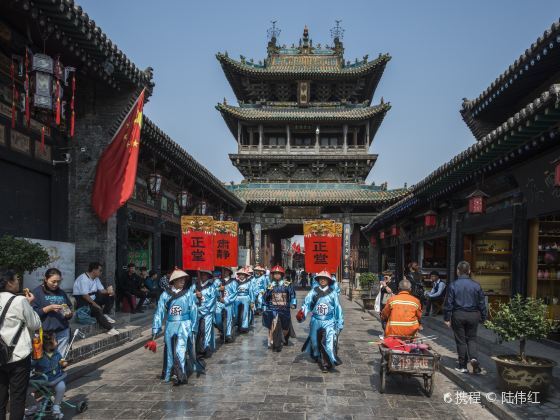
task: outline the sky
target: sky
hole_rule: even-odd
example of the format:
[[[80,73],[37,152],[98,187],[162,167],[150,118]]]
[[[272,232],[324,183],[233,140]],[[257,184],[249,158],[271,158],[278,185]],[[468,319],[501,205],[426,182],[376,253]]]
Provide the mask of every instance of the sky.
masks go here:
[[[154,67],[155,90],[145,109],[145,114],[223,182],[242,180],[242,176],[230,162],[227,154],[236,152],[236,142],[214,105],[226,98],[229,104],[236,103],[236,99],[215,56],[217,52],[227,51],[231,57],[245,56],[258,62],[266,57],[267,31],[274,19],[281,30],[278,43],[290,45],[298,42],[305,24],[314,43],[331,44],[330,29],[339,18],[344,29],[345,59],[353,61],[367,54],[374,59],[379,53],[389,53],[392,57],[376,90],[373,103],[379,103],[381,97],[392,106],[376,135],[370,151],[380,155],[366,182],[379,184],[387,180],[389,189],[414,184],[473,143],[474,138],[462,120],[459,112],[463,98],[476,98],[560,16],[560,1],[480,0],[458,1],[443,0],[407,1],[348,0],[344,1],[318,0],[285,0],[273,2],[262,0],[153,1],[143,0],[76,0],[115,44],[140,68]]]

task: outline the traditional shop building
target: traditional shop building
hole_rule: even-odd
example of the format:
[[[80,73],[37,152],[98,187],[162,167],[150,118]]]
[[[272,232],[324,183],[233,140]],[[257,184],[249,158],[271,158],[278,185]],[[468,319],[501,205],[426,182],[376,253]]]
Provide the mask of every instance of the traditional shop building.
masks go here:
[[[401,276],[408,261],[419,261],[425,274],[436,268],[452,281],[456,277],[454,268],[460,259],[471,262],[474,277],[481,283],[490,303],[506,300],[516,293],[543,298],[549,306],[550,319],[560,319],[560,159],[560,95],[560,24],[556,22],[475,100],[464,100],[461,113],[476,139],[475,143],[412,187],[408,195],[373,218],[363,230],[375,244],[378,255],[374,270],[392,268]]]
[[[258,63],[243,57],[236,61],[223,52],[216,55],[239,102],[238,107],[225,102],[216,105],[237,143],[238,151],[229,157],[244,177],[244,182],[227,187],[248,204],[240,221],[242,245],[250,251],[250,262],[268,265],[282,262],[281,239],[303,234],[303,221],[320,218],[333,219],[343,223],[343,251],[340,278],[349,280],[355,271],[367,269],[369,245],[359,231],[359,226],[368,222],[373,215],[403,196],[405,189],[388,191],[386,186],[365,185],[365,181],[378,156],[369,152],[376,133],[390,105],[382,100],[372,106],[373,95],[390,56],[382,53],[372,61],[366,56],[352,63],[345,61],[341,27],[332,29],[333,46],[313,45],[306,27],[298,45],[282,46],[276,42],[280,31],[274,25],[269,31],[269,40],[266,59]]]
[[[212,212],[218,217],[236,216],[244,206],[243,202],[229,191],[201,165],[146,118],[142,134],[137,186],[134,198],[106,223],[101,223],[92,210],[91,196],[98,160],[142,90],[146,88],[146,99],[152,94],[152,69],[141,70],[118,48],[84,11],[71,0],[39,0],[0,2],[0,189],[3,204],[0,208],[0,233],[29,238],[68,243],[75,246],[75,268],[78,273],[86,269],[89,262],[99,260],[104,266],[105,278],[110,284],[129,261],[157,269],[171,267],[180,261],[179,215],[189,212]]]

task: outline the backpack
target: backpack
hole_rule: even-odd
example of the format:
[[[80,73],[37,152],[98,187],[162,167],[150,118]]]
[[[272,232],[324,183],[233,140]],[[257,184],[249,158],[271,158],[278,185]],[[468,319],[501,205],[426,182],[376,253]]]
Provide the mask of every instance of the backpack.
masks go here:
[[[23,330],[25,324],[22,322],[18,330],[15,335],[12,339],[10,344],[6,343],[0,335],[0,366],[4,366],[8,364],[12,357],[12,355]],[[16,296],[12,296],[8,301],[5,307],[0,316],[0,330],[2,326],[7,313],[10,306],[12,302]]]

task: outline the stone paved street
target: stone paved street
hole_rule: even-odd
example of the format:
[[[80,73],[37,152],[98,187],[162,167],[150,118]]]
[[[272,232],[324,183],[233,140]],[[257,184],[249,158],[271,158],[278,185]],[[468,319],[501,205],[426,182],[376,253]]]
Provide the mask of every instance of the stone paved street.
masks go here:
[[[318,419],[329,418],[358,419],[389,418],[494,419],[482,406],[446,404],[443,399],[443,393],[454,393],[459,389],[446,378],[438,374],[433,398],[424,397],[418,380],[391,378],[386,395],[378,392],[378,352],[368,341],[375,340],[380,331],[380,323],[343,296],[346,326],[341,336],[339,353],[344,363],[334,373],[322,374],[308,356],[299,351],[306,337],[307,324],[295,326],[298,337],[279,354],[268,351],[266,347],[266,332],[258,317],[254,330],[245,336],[238,337],[235,343],[223,347],[208,361],[207,374],[197,378],[191,377],[187,386],[173,387],[160,381],[161,350],[155,355],[143,349],[135,351],[72,383],[67,395],[88,399],[89,411],[75,418],[150,418],[179,418],[276,419]],[[298,292],[299,302],[305,294]]]

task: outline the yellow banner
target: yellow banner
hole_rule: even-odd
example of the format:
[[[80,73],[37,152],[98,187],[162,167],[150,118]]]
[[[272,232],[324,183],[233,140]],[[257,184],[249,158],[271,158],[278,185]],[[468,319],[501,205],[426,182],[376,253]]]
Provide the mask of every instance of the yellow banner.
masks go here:
[[[339,223],[333,220],[310,220],[308,221],[304,221],[304,236],[342,236],[342,223]]]
[[[191,231],[201,231],[212,234],[214,231],[214,220],[212,216],[181,216],[181,230],[183,234],[185,234]]]

